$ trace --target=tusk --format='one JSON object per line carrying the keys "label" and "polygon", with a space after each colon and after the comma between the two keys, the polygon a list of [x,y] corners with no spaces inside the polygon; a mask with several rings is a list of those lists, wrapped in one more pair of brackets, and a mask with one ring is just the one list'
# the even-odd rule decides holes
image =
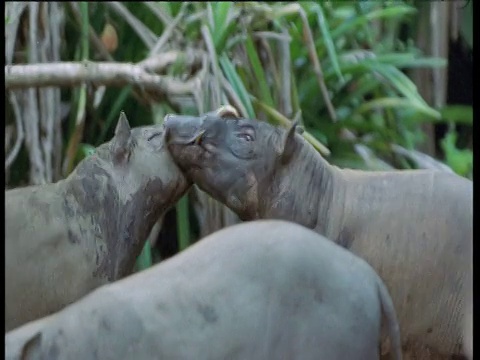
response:
{"label": "tusk", "polygon": [[185,140],[186,139],[173,139],[170,135],[168,141],[169,144],[186,145],[190,145],[192,144],[197,145],[200,143],[205,132],[205,130],[200,130],[197,134],[190,138]]}
{"label": "tusk", "polygon": [[193,143],[196,145],[199,145],[205,132],[205,130],[201,130],[197,136],[195,138]]}
{"label": "tusk", "polygon": [[229,116],[236,118],[238,118],[240,117],[237,110],[232,106],[230,105],[224,105],[217,109],[215,114],[222,118],[226,118],[224,117]]}

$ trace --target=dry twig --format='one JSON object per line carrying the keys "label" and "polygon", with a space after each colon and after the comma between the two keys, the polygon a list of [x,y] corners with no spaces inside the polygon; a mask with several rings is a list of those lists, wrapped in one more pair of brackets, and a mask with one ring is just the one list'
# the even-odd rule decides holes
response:
{"label": "dry twig", "polygon": [[85,62],[60,62],[45,64],[7,65],[5,68],[5,89],[15,89],[31,87],[42,87],[57,86],[62,87],[66,86],[70,87],[80,85],[85,82],[98,86],[104,85],[109,86],[123,86],[129,84],[135,85],[153,93],[175,95],[190,94],[192,90],[192,80],[185,82],[178,81],[171,77],[158,75],[147,72],[144,67],[134,64],[100,62],[100,63],[87,61]]}
{"label": "dry twig", "polygon": [[221,76],[221,72],[218,66],[218,61],[212,37],[211,36],[210,31],[206,25],[202,25],[201,30],[202,36],[205,42],[206,47],[210,58],[210,63],[213,75],[212,82],[213,90],[212,104],[210,104],[211,108],[218,108],[221,104],[221,90],[219,80]]}
{"label": "dry twig", "polygon": [[151,49],[149,55],[150,56],[157,54],[167,42],[171,36],[173,32],[180,22],[185,14],[185,10],[188,3],[183,3],[179,12],[175,19],[169,23],[170,24],[166,27],[161,36],[155,44]]}
{"label": "dry twig", "polygon": [[5,162],[5,169],[8,169],[16,158],[21,148],[24,137],[23,124],[22,126],[20,107],[17,99],[14,93],[10,91],[9,95],[10,99],[13,109],[15,117],[16,124],[16,128],[17,136],[13,147],[11,152],[7,156]]}

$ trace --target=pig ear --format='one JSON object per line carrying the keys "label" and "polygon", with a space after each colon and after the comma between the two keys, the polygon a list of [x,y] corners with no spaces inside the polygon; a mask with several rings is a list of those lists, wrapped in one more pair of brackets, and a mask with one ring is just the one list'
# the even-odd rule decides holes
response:
{"label": "pig ear", "polygon": [[20,359],[25,359],[25,360],[37,358],[41,356],[40,349],[41,351],[41,344],[42,336],[41,332],[37,332],[37,333],[27,340],[22,347]]}
{"label": "pig ear", "polygon": [[304,129],[302,126],[298,125],[295,129],[296,133],[297,133],[301,135],[303,134],[305,130]]}
{"label": "pig ear", "polygon": [[294,118],[291,125],[295,127],[295,131],[299,134],[303,134],[304,133],[304,129],[300,124],[301,115],[301,111],[298,111]]}
{"label": "pig ear", "polygon": [[283,142],[283,146],[280,159],[283,165],[289,162],[296,149],[297,145],[297,140],[295,135],[300,131],[304,132],[302,128],[298,127],[299,123],[299,119],[293,120],[293,122],[289,129],[288,129]]}
{"label": "pig ear", "polygon": [[115,163],[122,163],[128,160],[130,154],[131,148],[131,130],[126,116],[123,110],[120,114],[118,122],[115,130],[115,134],[112,140],[112,150]]}

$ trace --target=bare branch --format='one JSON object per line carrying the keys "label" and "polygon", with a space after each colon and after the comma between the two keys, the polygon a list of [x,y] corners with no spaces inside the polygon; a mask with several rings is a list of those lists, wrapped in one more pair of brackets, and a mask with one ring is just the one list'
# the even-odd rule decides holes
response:
{"label": "bare branch", "polygon": [[23,2],[6,2],[5,5],[5,16],[9,18],[10,22],[7,24],[5,24],[5,49],[6,63],[8,64],[12,63],[17,32],[20,21],[21,15],[26,8],[29,3]]}
{"label": "bare branch", "polygon": [[12,151],[8,155],[5,161],[5,169],[8,169],[16,158],[21,148],[22,143],[24,138],[24,133],[22,124],[21,117],[20,107],[17,99],[14,93],[10,91],[10,99],[13,109],[15,116],[16,127],[17,137],[14,145]]}
{"label": "bare branch", "polygon": [[199,51],[193,50],[189,48],[184,52],[174,50],[155,55],[144,60],[138,63],[138,66],[141,66],[145,71],[153,73],[159,73],[180,59],[184,62],[186,67],[190,68],[201,64],[203,58],[205,54],[203,51]]}
{"label": "bare branch", "polygon": [[[39,130],[40,126],[40,119],[37,93],[35,89],[27,89],[25,96],[25,110],[23,118],[26,136],[26,145],[29,151],[30,165],[30,182],[34,184],[42,184],[46,182],[45,173],[45,163],[42,154],[40,134]],[[29,2],[28,6],[29,12],[29,19],[28,40],[32,50],[28,52],[28,59],[29,63],[36,63],[40,60],[37,53],[39,42],[38,33],[39,3]]]}
{"label": "bare branch", "polygon": [[[149,58],[143,61],[141,64],[145,63],[145,70],[153,72],[160,72],[165,67],[178,59],[172,54],[168,53],[166,54],[162,54],[157,58]],[[89,35],[90,41],[99,54],[101,59],[111,62],[115,61],[106,48],[103,43],[95,32],[92,26],[89,26]],[[78,8],[78,4],[69,1],[69,4],[75,17],[77,24],[81,26],[81,15]],[[159,14],[166,15],[165,20],[171,21],[169,16],[163,13],[159,7],[152,3],[144,2],[159,18],[163,18]],[[140,102],[146,98],[136,89],[133,89],[132,95]],[[196,61],[192,61],[192,65],[197,63]],[[101,94],[97,101],[101,101]],[[188,56],[185,62],[189,63]],[[182,56],[179,52],[176,56]],[[153,66],[149,66],[151,62]]]}
{"label": "bare branch", "polygon": [[156,54],[159,53],[162,48],[167,42],[180,21],[183,17],[184,16],[186,7],[188,3],[184,2],[182,5],[180,10],[178,14],[175,18],[164,30],[161,36],[151,50],[149,55],[151,56]]}
{"label": "bare branch", "polygon": [[221,72],[218,66],[218,62],[214,45],[213,40],[211,36],[210,31],[206,25],[201,25],[201,32],[207,48],[210,58],[210,63],[212,71],[214,76],[212,80],[214,87],[214,95],[212,100],[213,102],[213,108],[216,108],[221,105],[221,96],[220,85],[219,80]]}
{"label": "bare branch", "polygon": [[[292,80],[291,75],[292,67],[291,62],[290,45],[288,41],[283,41],[279,41],[278,49],[280,68],[280,79],[281,83],[280,90],[280,99],[281,99],[280,103],[282,107],[283,113],[288,117],[292,116],[293,108],[291,93],[291,88]],[[282,28],[282,36],[288,36],[288,30]]]}
{"label": "bare branch", "polygon": [[450,167],[437,160],[429,155],[413,149],[411,150],[405,148],[399,145],[395,144],[391,144],[391,149],[396,153],[404,156],[415,162],[418,168],[422,169],[426,169],[435,170],[452,173],[453,175],[454,171]]}
{"label": "bare branch", "polygon": [[149,73],[141,66],[135,64],[115,63],[111,63],[103,62],[99,63],[85,61],[87,62],[60,62],[45,64],[10,65],[5,66],[5,89],[15,89],[29,87],[68,86],[78,86],[85,82],[98,86],[104,85],[109,86],[123,86],[129,84],[136,85],[147,91],[155,93],[167,94],[171,95],[190,94],[192,90],[191,80],[186,82],[178,81],[171,77],[158,75]]}
{"label": "bare branch", "polygon": [[287,43],[287,45],[291,42],[292,38],[291,37],[286,29],[283,29],[281,34],[270,31],[257,31],[252,34],[255,39],[261,38],[269,40],[278,40],[278,41]]}
{"label": "bare branch", "polygon": [[[49,107],[50,114],[48,115],[52,120],[54,124],[50,124],[49,130],[52,135],[52,171],[53,181],[59,180],[61,176],[61,164],[63,153],[63,140],[61,131],[57,131],[57,129],[61,129],[62,124],[61,121],[61,91],[58,89],[52,89],[51,94],[52,98]],[[58,19],[54,22],[49,22],[51,29],[50,33],[51,39],[51,56],[47,62],[52,61],[60,61],[61,43],[62,43],[61,36],[64,26],[65,17],[64,8],[61,4],[51,1],[50,6],[49,18]],[[92,28],[90,32],[94,32]]]}

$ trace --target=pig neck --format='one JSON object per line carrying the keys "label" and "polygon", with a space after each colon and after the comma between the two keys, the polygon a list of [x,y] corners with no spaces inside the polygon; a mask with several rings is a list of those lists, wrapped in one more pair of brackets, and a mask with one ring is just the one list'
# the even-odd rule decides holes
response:
{"label": "pig neck", "polygon": [[342,178],[340,169],[327,163],[313,147],[304,140],[299,145],[299,149],[295,152],[291,161],[276,172],[270,190],[276,195],[269,197],[273,200],[268,202],[261,213],[262,218],[279,218],[295,222],[307,227],[333,240],[338,238],[343,220],[343,207],[345,192],[345,188]]}
{"label": "pig neck", "polygon": [[69,222],[69,229],[74,232],[80,242],[90,242],[90,246],[96,249],[98,258],[96,275],[106,277],[111,281],[118,279],[127,275],[132,271],[136,258],[140,253],[150,230],[165,209],[153,208],[154,204],[164,203],[154,198],[161,195],[161,184],[155,189],[158,194],[150,196],[147,189],[139,189],[135,192],[129,190],[115,179],[115,175],[110,170],[112,165],[95,156],[91,156],[90,158],[82,162],[66,180],[64,184],[67,222]]}

